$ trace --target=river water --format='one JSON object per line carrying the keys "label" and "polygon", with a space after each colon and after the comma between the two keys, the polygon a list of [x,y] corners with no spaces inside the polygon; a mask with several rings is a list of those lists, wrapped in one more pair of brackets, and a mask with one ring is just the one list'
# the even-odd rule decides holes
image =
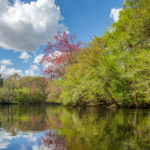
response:
{"label": "river water", "polygon": [[0,106],[0,150],[150,150],[150,110],[134,110],[112,109],[88,108],[84,109],[79,108],[77,109],[60,107],[40,106]]}

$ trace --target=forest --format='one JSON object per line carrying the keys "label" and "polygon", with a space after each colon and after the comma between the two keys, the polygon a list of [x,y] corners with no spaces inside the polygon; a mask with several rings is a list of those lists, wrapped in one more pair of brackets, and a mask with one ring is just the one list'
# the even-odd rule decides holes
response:
{"label": "forest", "polygon": [[25,104],[23,103],[32,104],[48,103],[51,104],[59,104],[71,106],[95,106],[100,105],[120,107],[150,107],[150,0],[125,0],[125,1],[119,15],[119,20],[113,23],[105,33],[99,37],[95,36],[87,46],[82,46],[82,42],[77,42],[74,35],[58,32],[55,37],[56,43],[48,43],[46,48],[44,50],[44,55],[40,63],[44,77],[28,77],[30,76],[21,77],[17,74],[4,78],[0,75],[0,103]]}

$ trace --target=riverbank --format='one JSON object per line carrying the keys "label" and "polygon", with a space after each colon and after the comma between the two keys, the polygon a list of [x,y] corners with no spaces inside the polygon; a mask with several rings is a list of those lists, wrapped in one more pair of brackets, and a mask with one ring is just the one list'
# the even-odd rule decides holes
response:
{"label": "riverbank", "polygon": [[117,109],[150,109],[150,104],[142,104],[138,103],[126,104],[118,104],[112,103],[106,104],[98,103],[100,104],[96,103],[95,104],[93,103],[94,104],[87,103],[81,104],[81,103],[77,105],[65,105],[61,103],[58,103],[53,102],[49,103],[0,103],[0,105],[11,105],[26,106],[61,106],[71,108],[84,108],[82,109],[90,107],[93,108],[91,107],[95,108],[93,107],[98,108],[102,108]]}

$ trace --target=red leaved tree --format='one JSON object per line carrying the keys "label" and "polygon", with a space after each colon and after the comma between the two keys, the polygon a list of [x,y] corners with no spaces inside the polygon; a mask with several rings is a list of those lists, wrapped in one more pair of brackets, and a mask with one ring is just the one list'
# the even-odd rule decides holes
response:
{"label": "red leaved tree", "polygon": [[76,42],[76,37],[75,35],[71,35],[64,32],[63,33],[59,31],[56,36],[54,36],[55,41],[57,41],[54,44],[49,42],[44,50],[44,55],[41,61],[42,69],[43,72],[45,76],[50,77],[50,79],[54,79],[63,76],[65,72],[65,68],[68,64],[72,64],[73,62],[73,55],[78,53],[80,48],[81,42]]}

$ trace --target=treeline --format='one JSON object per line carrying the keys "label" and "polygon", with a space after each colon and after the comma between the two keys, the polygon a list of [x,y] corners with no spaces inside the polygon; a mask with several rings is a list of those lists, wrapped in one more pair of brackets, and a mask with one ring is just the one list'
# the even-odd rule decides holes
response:
{"label": "treeline", "polygon": [[22,78],[16,73],[4,79],[1,76],[0,81],[0,103],[7,104],[11,104],[11,103],[15,104],[19,104],[30,103],[28,104],[35,103],[43,103],[46,101],[47,93],[46,89],[48,84],[47,80],[43,77],[29,77],[31,76],[22,77]]}
{"label": "treeline", "polygon": [[74,63],[69,64],[65,69],[65,75],[58,80],[54,80],[49,87],[49,92],[48,99],[51,103],[53,101],[62,103],[66,105],[94,105],[103,104],[107,105],[114,104],[120,106],[124,105],[131,106],[146,106],[150,105],[150,0],[125,0],[124,4],[120,13],[118,22],[113,23],[109,30],[101,37],[95,37],[91,42],[87,48],[83,48],[74,58]]}

